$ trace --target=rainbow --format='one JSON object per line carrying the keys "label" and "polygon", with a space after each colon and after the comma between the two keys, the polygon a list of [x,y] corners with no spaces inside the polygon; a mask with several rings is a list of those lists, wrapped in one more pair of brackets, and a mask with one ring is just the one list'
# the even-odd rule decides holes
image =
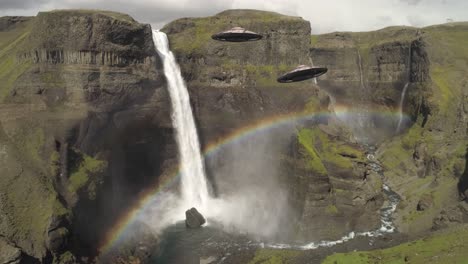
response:
{"label": "rainbow", "polygon": [[[288,124],[300,121],[312,120],[316,120],[334,115],[338,116],[343,114],[343,116],[357,114],[363,112],[358,110],[351,111],[347,106],[340,106],[336,105],[333,112],[296,112],[276,115],[261,119],[246,126],[239,128],[224,136],[208,144],[203,151],[204,158],[214,154],[224,146],[235,143],[247,137],[257,134],[263,133],[269,130]],[[139,195],[134,204],[123,214],[119,217],[115,223],[106,234],[99,248],[100,254],[105,254],[110,251],[117,242],[121,240],[129,226],[137,220],[140,213],[144,211],[146,207],[150,206],[155,197],[164,191],[174,186],[180,175],[179,170],[176,169],[171,172],[161,176],[155,184]],[[396,111],[375,111],[367,109],[365,114],[375,115],[394,118],[401,114]],[[405,118],[409,117],[405,114]]]}

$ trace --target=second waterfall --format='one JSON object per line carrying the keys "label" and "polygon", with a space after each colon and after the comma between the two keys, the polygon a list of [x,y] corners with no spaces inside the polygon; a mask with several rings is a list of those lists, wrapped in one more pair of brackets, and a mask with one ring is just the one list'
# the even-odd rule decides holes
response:
{"label": "second waterfall", "polygon": [[198,136],[190,103],[189,93],[179,67],[173,54],[170,50],[167,35],[157,30],[153,30],[153,40],[158,53],[163,61],[164,71],[166,78],[172,106],[172,120],[175,130],[180,160],[181,186],[182,202],[185,210],[195,206],[204,213],[206,210],[206,205],[209,198],[209,194]]}

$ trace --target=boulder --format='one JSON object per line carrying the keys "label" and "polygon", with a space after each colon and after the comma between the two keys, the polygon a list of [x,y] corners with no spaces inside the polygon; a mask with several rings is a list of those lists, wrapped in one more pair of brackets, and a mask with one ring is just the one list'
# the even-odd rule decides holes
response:
{"label": "boulder", "polygon": [[186,218],[185,222],[187,227],[190,228],[196,228],[201,227],[204,223],[205,225],[206,221],[202,214],[198,212],[196,208],[191,208],[185,212]]}
{"label": "boulder", "polygon": [[420,199],[417,205],[417,211],[424,211],[432,207],[433,205],[433,199],[431,195],[423,195]]}
{"label": "boulder", "polygon": [[21,250],[18,248],[12,245],[0,238],[0,264],[4,264],[7,263],[11,264],[20,263],[21,259]]}
{"label": "boulder", "polygon": [[60,227],[60,228],[49,231],[47,236],[46,243],[47,247],[51,252],[55,253],[59,253],[65,250],[67,246],[68,243],[69,231],[68,229],[64,227]]}
{"label": "boulder", "polygon": [[65,216],[59,216],[53,215],[50,220],[47,232],[46,243],[47,248],[54,254],[61,253],[67,248],[69,235],[70,235],[69,228],[69,223]]}

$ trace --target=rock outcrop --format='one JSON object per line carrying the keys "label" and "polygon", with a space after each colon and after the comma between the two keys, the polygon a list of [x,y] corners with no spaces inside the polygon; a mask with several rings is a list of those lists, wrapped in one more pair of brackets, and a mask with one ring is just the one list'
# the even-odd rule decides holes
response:
{"label": "rock outcrop", "polygon": [[1,237],[0,238],[0,263],[5,264],[17,264],[22,263],[21,261],[22,253],[20,249],[8,243]]}
{"label": "rock outcrop", "polygon": [[61,11],[42,12],[32,18],[2,18],[0,24],[0,101],[0,230],[0,234],[20,248],[25,254],[46,262],[51,258],[67,263],[79,249],[81,255],[92,255],[107,228],[124,209],[151,183],[157,182],[157,176],[164,174],[167,168],[174,166],[177,158],[170,117],[170,106],[159,59],[154,48],[150,26],[141,24],[124,14],[102,11],[67,10]]}
{"label": "rock outcrop", "polygon": [[202,226],[202,225],[206,223],[206,221],[202,214],[195,208],[191,208],[185,212],[186,219],[185,220],[186,226],[189,228],[198,228]]}
{"label": "rock outcrop", "polygon": [[[403,134],[385,143],[380,149],[379,157],[386,168],[386,177],[392,182],[392,187],[400,193],[404,201],[397,211],[397,222],[402,232],[417,233],[436,227],[433,222],[439,219],[451,219],[450,214],[459,220],[464,218],[457,216],[465,213],[460,206],[460,188],[463,184],[467,161],[466,157],[468,142],[468,115],[466,109],[468,89],[466,74],[466,67],[462,65],[466,62],[468,54],[460,48],[468,43],[466,32],[468,25],[464,23],[455,23],[429,27],[420,29],[420,38],[418,43],[422,43],[417,54],[425,54],[426,68],[423,72],[428,76],[419,79],[419,85],[411,89],[415,90],[405,105],[405,109],[416,106],[416,111],[409,111],[413,117],[414,124]],[[421,94],[415,96],[416,91]]]}
{"label": "rock outcrop", "polygon": [[[397,223],[400,231],[414,233],[430,229],[443,208],[454,208],[459,211],[458,193],[462,193],[464,189],[464,170],[466,166],[467,132],[466,96],[467,90],[464,64],[467,54],[460,48],[466,44],[466,23],[456,23],[424,28],[392,27],[372,32],[348,33],[333,33],[312,37],[311,55],[315,62],[329,67],[329,71],[321,80],[319,85],[334,97],[334,108],[350,110],[358,108],[357,112],[372,113],[365,123],[348,122],[354,132],[363,135],[372,142],[386,142],[379,148],[378,156],[385,168],[385,175],[392,188],[402,196],[402,201],[397,211]],[[403,112],[401,116],[376,118],[384,112],[400,112],[399,106]],[[406,114],[408,118],[400,130],[396,130],[397,120]],[[406,95],[402,101],[402,91],[408,83]],[[401,134],[397,137],[391,138],[394,134]]]}
{"label": "rock outcrop", "polygon": [[385,114],[399,111],[403,91],[406,85],[407,91],[404,109],[406,113],[414,115],[421,106],[420,98],[423,92],[419,85],[429,79],[429,63],[426,50],[424,48],[425,43],[421,39],[421,29],[406,27],[393,27],[371,32],[360,32],[356,33],[344,32],[326,34],[312,37],[311,56],[317,64],[327,66],[330,70],[321,80],[320,86],[331,94],[334,99],[334,108],[338,111],[345,111],[359,115],[345,121],[360,140],[375,143],[385,139],[395,134],[400,118],[397,114],[391,116]]}

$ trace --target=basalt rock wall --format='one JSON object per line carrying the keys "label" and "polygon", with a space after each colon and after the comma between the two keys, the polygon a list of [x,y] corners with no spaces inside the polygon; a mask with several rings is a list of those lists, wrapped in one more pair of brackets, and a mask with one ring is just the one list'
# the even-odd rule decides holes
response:
{"label": "basalt rock wall", "polygon": [[58,261],[70,256],[93,256],[106,231],[120,214],[147,188],[157,183],[158,177],[177,164],[176,146],[172,136],[172,126],[170,118],[170,104],[159,59],[154,48],[150,26],[141,24],[124,14],[102,11],[65,10],[61,11],[42,12],[32,18],[1,18],[1,90],[0,119],[1,158],[0,235],[34,259],[48,263],[54,258]]}

